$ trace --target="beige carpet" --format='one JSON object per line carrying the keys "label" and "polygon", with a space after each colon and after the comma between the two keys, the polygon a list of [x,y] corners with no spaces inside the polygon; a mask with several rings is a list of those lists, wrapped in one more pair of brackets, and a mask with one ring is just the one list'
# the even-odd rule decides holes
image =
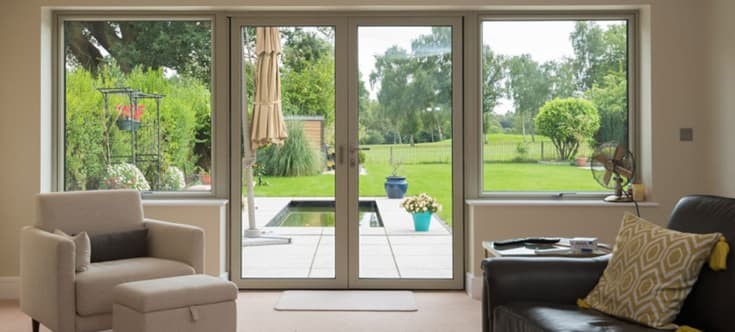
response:
{"label": "beige carpet", "polygon": [[[414,292],[418,309],[416,312],[350,312],[312,311],[277,311],[272,308],[280,297],[282,291],[243,291],[237,301],[238,309],[238,332],[364,332],[445,332],[466,332],[481,331],[481,302],[472,299],[462,291],[418,291]],[[19,310],[17,301],[0,301],[0,332],[30,332],[30,319]],[[44,332],[50,331],[42,328]]]}
{"label": "beige carpet", "polygon": [[294,291],[284,291],[274,309],[281,311],[375,311],[379,312],[392,311],[403,312],[416,311],[417,309],[415,298],[413,292],[409,291],[377,291],[365,290],[361,291],[343,290],[296,290]]}

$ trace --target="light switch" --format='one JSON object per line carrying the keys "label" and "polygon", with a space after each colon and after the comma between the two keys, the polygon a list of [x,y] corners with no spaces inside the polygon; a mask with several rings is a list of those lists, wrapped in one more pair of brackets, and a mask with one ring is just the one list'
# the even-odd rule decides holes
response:
{"label": "light switch", "polygon": [[693,128],[680,128],[680,141],[693,141]]}

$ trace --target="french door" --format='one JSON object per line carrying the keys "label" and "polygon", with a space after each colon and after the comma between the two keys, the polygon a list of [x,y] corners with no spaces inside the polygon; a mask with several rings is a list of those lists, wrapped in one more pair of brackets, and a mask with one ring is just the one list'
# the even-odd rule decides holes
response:
{"label": "french door", "polygon": [[[460,17],[374,16],[339,15],[331,16],[233,17],[230,30],[231,92],[231,228],[230,277],[242,288],[360,288],[455,289],[463,286],[461,155],[462,140],[461,25]],[[415,227],[413,217],[401,205],[402,184],[395,185],[386,178],[396,174],[407,186],[405,196],[430,195],[444,209],[428,214],[428,230]],[[277,143],[257,147],[261,132],[279,132],[274,126],[261,127],[259,121],[273,119],[267,112],[280,112],[285,124],[284,135],[264,138]],[[274,100],[262,99],[264,95],[280,96]],[[267,51],[275,39],[280,45]]]}

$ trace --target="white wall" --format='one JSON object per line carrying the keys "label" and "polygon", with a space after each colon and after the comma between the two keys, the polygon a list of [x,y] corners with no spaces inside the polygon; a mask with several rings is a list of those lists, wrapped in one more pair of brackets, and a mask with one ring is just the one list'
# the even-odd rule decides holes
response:
{"label": "white wall", "polygon": [[708,56],[704,63],[708,66],[708,72],[710,76],[706,101],[711,110],[709,122],[710,128],[709,145],[712,187],[713,192],[724,195],[735,196],[735,33],[735,21],[733,17],[735,10],[735,1],[729,0],[714,0],[710,9],[708,22],[710,30],[709,39]]}
{"label": "white wall", "polygon": [[[440,8],[484,8],[522,4],[540,6],[619,5],[650,5],[650,62],[649,71],[650,93],[646,95],[650,110],[646,115],[643,150],[649,152],[652,195],[661,205],[646,212],[655,222],[663,223],[675,200],[684,194],[710,191],[714,186],[718,191],[732,193],[733,180],[715,186],[708,179],[710,173],[725,175],[735,162],[732,155],[715,167],[710,166],[707,141],[699,139],[699,134],[710,130],[710,126],[722,126],[716,131],[723,148],[732,149],[733,134],[728,132],[721,121],[732,120],[726,109],[733,101],[724,88],[710,123],[705,116],[709,112],[700,102],[709,95],[706,90],[708,76],[702,71],[706,42],[702,37],[707,34],[705,23],[710,1],[692,0],[515,0],[460,0],[449,2],[442,0],[355,0],[157,0],[154,6],[196,6],[200,8],[286,8],[290,6],[352,9],[369,8],[412,8],[417,9]],[[42,49],[42,8],[121,6],[123,2],[115,0],[12,0],[2,2],[0,9],[0,167],[0,250],[0,276],[18,275],[18,232],[21,227],[33,223],[34,213],[32,195],[47,188],[49,155],[43,147],[50,143],[48,97],[50,79],[41,68],[47,69],[49,49]],[[603,238],[613,237],[619,218],[607,208],[592,208],[576,213],[572,210],[555,209],[530,212],[525,208],[485,207],[474,212],[478,222],[490,223],[479,227],[474,237],[490,239],[507,235],[490,222],[517,221],[513,234],[530,234],[538,231],[534,223],[542,216],[549,227],[568,224],[585,225],[590,232]],[[718,13],[718,18],[730,27],[730,32],[720,34],[722,39],[732,38],[732,23],[727,22],[733,7],[728,0],[720,0],[716,4],[731,11]],[[678,127],[695,127],[695,141],[684,143],[678,141]],[[128,6],[152,6],[149,0],[133,0],[125,2]],[[722,56],[717,63],[730,64],[732,57]],[[598,213],[604,217],[591,224],[588,219]],[[728,84],[727,77],[717,78],[720,85]]]}

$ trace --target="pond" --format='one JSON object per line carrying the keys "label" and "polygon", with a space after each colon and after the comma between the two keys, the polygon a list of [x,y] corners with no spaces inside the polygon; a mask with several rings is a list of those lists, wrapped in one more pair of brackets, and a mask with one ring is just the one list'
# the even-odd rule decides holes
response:
{"label": "pond", "polygon": [[[335,227],[335,201],[291,201],[288,205],[281,210],[265,227]],[[359,226],[378,228],[383,227],[383,223],[377,208],[375,201],[359,201]]]}

